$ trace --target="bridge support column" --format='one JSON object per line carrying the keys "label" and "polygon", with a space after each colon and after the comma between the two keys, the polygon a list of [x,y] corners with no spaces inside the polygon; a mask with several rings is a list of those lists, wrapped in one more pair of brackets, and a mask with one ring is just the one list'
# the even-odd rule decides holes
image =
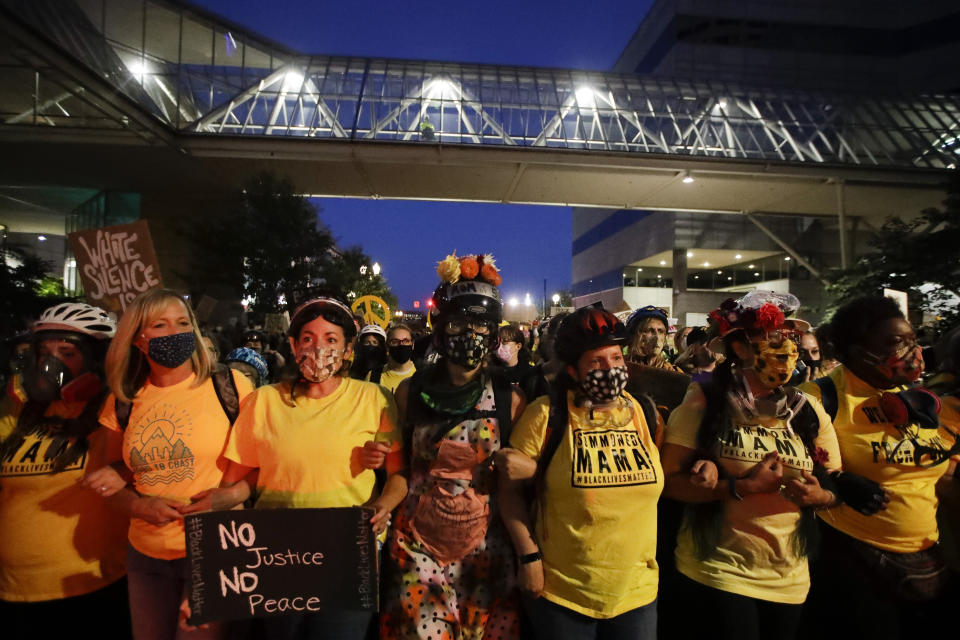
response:
{"label": "bridge support column", "polygon": [[687,248],[674,248],[672,256],[672,284],[673,292],[672,299],[671,316],[681,318],[681,323],[683,317],[679,313],[679,306],[682,296],[686,293],[688,273]]}

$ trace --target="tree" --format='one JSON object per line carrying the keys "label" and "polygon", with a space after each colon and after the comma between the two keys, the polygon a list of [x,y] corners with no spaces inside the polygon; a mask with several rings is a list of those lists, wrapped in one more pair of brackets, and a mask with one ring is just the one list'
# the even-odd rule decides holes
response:
{"label": "tree", "polygon": [[39,290],[49,268],[48,264],[22,246],[7,243],[0,239],[0,335],[7,336],[26,328],[30,320],[35,319],[44,308],[59,301],[43,297]]}
{"label": "tree", "polygon": [[910,307],[939,315],[949,324],[959,319],[957,305],[960,300],[960,178],[953,176],[942,209],[930,208],[923,211],[919,217],[906,221],[898,217],[889,217],[869,243],[873,251],[860,257],[855,265],[845,270],[835,270],[827,276],[829,283],[828,290],[837,306],[864,295],[882,292],[883,287],[905,291],[909,294]]}
{"label": "tree", "polygon": [[304,197],[298,194],[291,182],[268,173],[262,173],[244,183],[234,202],[230,203],[228,214],[206,218],[194,227],[190,234],[194,249],[191,282],[200,291],[214,291],[225,286],[236,295],[243,295],[249,302],[248,308],[256,313],[269,313],[282,310],[298,298],[296,294],[314,290],[323,290],[343,296],[353,290],[359,295],[372,293],[393,299],[382,278],[361,279],[360,266],[373,264],[360,248],[339,251],[329,230],[319,219],[317,209]]}
{"label": "tree", "polygon": [[338,290],[343,291],[345,296],[354,299],[367,295],[373,295],[381,298],[390,306],[391,310],[396,310],[397,300],[382,276],[373,272],[374,261],[362,251],[361,247],[353,246],[341,252],[338,260],[335,261],[326,275],[328,284]]}

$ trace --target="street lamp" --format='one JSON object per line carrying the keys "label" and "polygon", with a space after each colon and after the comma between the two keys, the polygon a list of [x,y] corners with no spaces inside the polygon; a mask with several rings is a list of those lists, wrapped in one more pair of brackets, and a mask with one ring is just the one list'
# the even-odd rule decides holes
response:
{"label": "street lamp", "polygon": [[367,265],[361,265],[359,270],[361,275],[366,275],[368,269]]}
{"label": "street lamp", "polygon": [[381,272],[381,267],[378,262],[376,262],[372,265],[372,269],[374,276],[379,276]]}
{"label": "street lamp", "polygon": [[555,306],[559,305],[560,299],[560,295],[556,293],[552,295],[552,300]]}

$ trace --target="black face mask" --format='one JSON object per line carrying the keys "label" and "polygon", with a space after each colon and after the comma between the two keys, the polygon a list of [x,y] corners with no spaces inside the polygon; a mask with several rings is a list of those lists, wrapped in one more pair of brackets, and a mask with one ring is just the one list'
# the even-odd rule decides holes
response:
{"label": "black face mask", "polygon": [[175,368],[183,364],[189,359],[196,349],[196,338],[192,330],[186,332],[151,338],[148,343],[148,357],[154,362],[166,368]]}
{"label": "black face mask", "polygon": [[410,360],[413,354],[413,345],[399,345],[395,346],[389,347],[389,355],[392,360],[398,364],[404,364]]}
{"label": "black face mask", "polygon": [[386,353],[383,348],[377,345],[360,345],[357,349],[356,361],[367,369],[383,366],[386,362]]}

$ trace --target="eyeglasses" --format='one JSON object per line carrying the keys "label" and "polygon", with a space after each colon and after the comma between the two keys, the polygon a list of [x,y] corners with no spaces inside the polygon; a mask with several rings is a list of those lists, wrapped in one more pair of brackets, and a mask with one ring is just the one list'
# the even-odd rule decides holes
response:
{"label": "eyeglasses", "polygon": [[402,339],[392,339],[387,342],[388,346],[390,347],[405,346],[409,346],[413,344],[413,340],[410,338],[406,338]]}
{"label": "eyeglasses", "polygon": [[450,318],[444,325],[444,331],[449,335],[459,335],[465,332],[468,328],[476,334],[485,336],[490,335],[491,331],[490,325],[485,323],[468,320],[464,318]]}

